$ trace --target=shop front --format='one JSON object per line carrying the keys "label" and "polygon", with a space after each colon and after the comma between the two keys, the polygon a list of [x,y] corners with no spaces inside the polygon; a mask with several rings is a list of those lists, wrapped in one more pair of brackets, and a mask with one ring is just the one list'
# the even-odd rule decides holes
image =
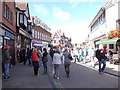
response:
{"label": "shop front", "polygon": [[21,30],[20,28],[19,33],[17,36],[17,47],[18,49],[23,48],[31,48],[31,44],[32,36],[23,30]]}
{"label": "shop front", "polygon": [[44,45],[43,46],[42,41],[38,40],[32,40],[32,47],[43,47]]}
{"label": "shop front", "polygon": [[10,46],[10,52],[9,50],[11,57],[12,57],[11,62],[14,66],[15,62],[15,32],[11,31],[13,30],[8,30],[4,28],[1,28],[0,31],[0,51],[1,54],[2,53],[1,55],[0,53],[0,55],[0,59],[2,59],[4,58],[1,58],[2,56],[3,52],[3,48],[6,46]]}
{"label": "shop front", "polygon": [[116,37],[118,38],[109,39],[105,38],[107,39],[101,39],[100,41],[96,42],[96,45],[103,44],[101,45],[106,45],[108,50],[106,51],[108,52],[110,50],[116,53],[118,49],[117,45],[118,46],[117,44],[120,39],[120,38]]}
{"label": "shop front", "polygon": [[2,55],[3,43],[3,36],[5,32],[0,28],[0,65],[2,60]]}

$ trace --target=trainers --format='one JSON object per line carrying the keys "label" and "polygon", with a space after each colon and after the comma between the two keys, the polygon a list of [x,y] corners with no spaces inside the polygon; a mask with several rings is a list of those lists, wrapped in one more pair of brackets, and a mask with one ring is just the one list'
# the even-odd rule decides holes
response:
{"label": "trainers", "polygon": [[58,80],[59,80],[59,77],[55,78]]}
{"label": "trainers", "polygon": [[102,74],[102,72],[99,72],[99,74]]}

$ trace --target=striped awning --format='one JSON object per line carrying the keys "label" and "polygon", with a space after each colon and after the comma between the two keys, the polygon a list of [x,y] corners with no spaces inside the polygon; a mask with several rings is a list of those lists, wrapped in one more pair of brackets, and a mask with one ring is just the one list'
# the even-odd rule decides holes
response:
{"label": "striped awning", "polygon": [[117,40],[119,40],[120,38],[115,38],[111,39],[101,39],[100,41],[96,42],[96,45],[103,44],[116,44]]}

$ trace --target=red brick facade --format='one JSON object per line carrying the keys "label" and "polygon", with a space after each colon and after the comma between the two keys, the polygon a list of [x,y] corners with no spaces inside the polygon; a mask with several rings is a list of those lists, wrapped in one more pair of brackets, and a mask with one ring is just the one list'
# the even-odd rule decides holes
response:
{"label": "red brick facade", "polygon": [[[38,26],[34,26],[33,29],[35,31],[40,32],[40,33],[49,37],[50,37],[50,38],[47,38],[45,41],[42,36],[41,34],[39,39],[37,38],[39,37],[35,38],[34,36],[34,40],[41,40],[42,41],[49,42],[51,40],[48,40],[51,39],[51,35],[51,33],[45,30]],[[34,35],[35,37],[35,32]]]}
{"label": "red brick facade", "polygon": [[[15,7],[15,2],[5,2],[1,5],[4,7],[4,5],[7,5],[9,9],[12,13],[12,23],[9,22],[4,16],[4,14],[2,18],[2,23],[6,25],[8,27],[15,32],[16,32],[16,20]],[[3,10],[5,9],[3,8],[2,8]],[[14,1],[15,0],[13,0],[13,1]],[[2,11],[2,13],[3,13],[3,12]]]}

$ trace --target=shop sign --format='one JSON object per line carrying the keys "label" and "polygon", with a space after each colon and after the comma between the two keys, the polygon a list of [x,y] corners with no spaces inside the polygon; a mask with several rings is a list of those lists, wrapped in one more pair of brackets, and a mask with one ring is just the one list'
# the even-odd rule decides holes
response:
{"label": "shop sign", "polygon": [[42,41],[34,40],[32,40],[32,43],[42,44]]}
{"label": "shop sign", "polygon": [[13,39],[14,39],[14,35],[8,32],[5,32],[5,36],[10,38]]}

